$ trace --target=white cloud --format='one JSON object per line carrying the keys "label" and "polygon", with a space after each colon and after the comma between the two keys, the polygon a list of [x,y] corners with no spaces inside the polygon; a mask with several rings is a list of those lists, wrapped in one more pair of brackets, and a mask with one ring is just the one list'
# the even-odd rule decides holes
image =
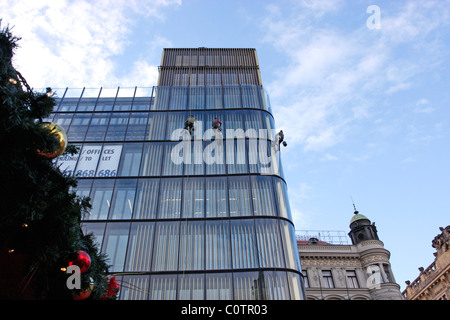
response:
{"label": "white cloud", "polygon": [[[382,30],[369,30],[363,20],[360,27],[349,31],[326,19],[329,12],[335,18],[339,13],[339,3],[335,4],[330,1],[320,2],[302,1],[300,7],[294,7],[288,12],[284,12],[275,5],[268,7],[267,14],[262,24],[265,32],[264,42],[274,47],[280,54],[280,66],[273,81],[266,83],[277,125],[282,128],[292,146],[299,145],[305,150],[323,151],[344,140],[352,125],[372,116],[371,108],[375,109],[376,103],[383,94],[393,94],[413,88],[418,74],[428,71],[440,63],[438,58],[443,56],[439,46],[439,37],[427,37],[440,26],[449,24],[446,20],[449,11],[446,4],[435,2],[431,5],[419,2],[409,3],[404,7],[392,5],[388,7],[380,5],[382,17]],[[317,18],[317,11],[323,15],[322,19]],[[404,35],[397,37],[396,30]]]}
{"label": "white cloud", "polygon": [[[14,61],[14,65],[24,76],[32,87],[36,88],[49,86],[58,87],[88,87],[115,86],[121,84],[116,72],[118,67],[114,59],[123,53],[130,41],[128,37],[134,25],[133,14],[156,19],[162,19],[161,8],[172,4],[179,5],[181,1],[160,0],[156,1],[132,0],[103,0],[93,1],[79,0],[75,1],[57,0],[42,0],[38,1],[31,0],[27,1],[0,1],[0,8],[4,23],[14,27],[13,31],[15,35],[22,37]],[[136,75],[136,85],[141,85],[140,81],[143,72],[148,72],[149,76],[143,83],[148,85],[147,79],[154,79],[154,68],[140,61],[132,62],[135,71],[127,76],[127,81],[132,82],[132,74]]]}

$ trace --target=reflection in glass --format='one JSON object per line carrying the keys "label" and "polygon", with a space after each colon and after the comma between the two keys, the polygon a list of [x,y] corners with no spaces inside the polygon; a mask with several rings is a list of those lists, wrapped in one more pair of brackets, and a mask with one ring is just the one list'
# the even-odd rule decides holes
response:
{"label": "reflection in glass", "polygon": [[134,219],[152,219],[156,218],[156,212],[158,203],[159,187],[159,179],[140,179],[138,183],[136,200],[135,207]]}
{"label": "reflection in glass", "polygon": [[112,272],[118,272],[123,271],[128,240],[129,229],[130,223],[108,223],[106,228],[102,251],[107,255],[109,259],[109,263],[112,265],[109,270]]}
{"label": "reflection in glass", "polygon": [[206,300],[232,300],[233,293],[232,290],[232,278],[230,273],[221,273],[217,274],[214,273],[210,274],[206,274]]}
{"label": "reflection in glass", "polygon": [[115,188],[113,198],[112,207],[110,215],[110,219],[131,219],[133,212],[134,201],[136,190],[136,179],[122,179],[116,181]]}
{"label": "reflection in glass", "polygon": [[127,253],[127,260],[125,268],[125,271],[147,271],[151,269],[152,246],[154,231],[154,222],[141,222],[139,223],[132,223],[130,232],[130,236]]}
{"label": "reflection in glass", "polygon": [[181,224],[180,236],[179,263],[179,270],[204,270],[204,221],[182,221]]}
{"label": "reflection in glass", "polygon": [[179,221],[172,222],[157,222],[155,232],[155,237],[153,250],[154,252],[153,256],[152,269],[154,271],[176,271],[178,267],[178,259],[179,237]]}
{"label": "reflection in glass", "polygon": [[230,238],[229,221],[225,220],[214,220],[210,221],[206,221],[206,270],[231,269],[230,256]]}

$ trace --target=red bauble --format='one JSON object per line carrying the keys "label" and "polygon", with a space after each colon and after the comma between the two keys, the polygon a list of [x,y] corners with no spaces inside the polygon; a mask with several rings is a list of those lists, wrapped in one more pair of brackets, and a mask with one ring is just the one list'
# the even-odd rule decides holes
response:
{"label": "red bauble", "polygon": [[84,251],[80,250],[75,253],[75,257],[69,261],[69,266],[73,265],[77,265],[80,269],[80,273],[83,273],[87,271],[90,267],[91,263],[91,259],[89,255]]}
{"label": "red bauble", "polygon": [[119,290],[119,286],[116,280],[115,276],[111,278],[110,278],[108,282],[107,292],[103,298],[104,301],[106,299],[117,294]]}

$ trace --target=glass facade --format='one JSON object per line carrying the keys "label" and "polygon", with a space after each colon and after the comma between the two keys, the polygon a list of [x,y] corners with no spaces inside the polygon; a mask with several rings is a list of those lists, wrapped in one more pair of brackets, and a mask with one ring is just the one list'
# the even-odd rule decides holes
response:
{"label": "glass facade", "polygon": [[[246,78],[232,67],[232,73],[200,73],[202,66],[197,66],[196,84],[181,86],[166,85],[149,88],[83,89],[57,89],[57,106],[49,119],[64,128],[68,134],[69,142],[79,147],[81,152],[74,156],[61,156],[55,162],[65,173],[79,178],[77,194],[91,197],[92,210],[82,219],[85,232],[93,233],[102,251],[108,255],[111,269],[121,285],[119,299],[304,299],[302,276],[282,167],[274,148],[274,120],[271,114],[269,101],[261,85],[244,83],[230,84],[230,78]],[[218,59],[220,54],[239,54],[239,49],[192,49],[190,61],[199,61],[202,50],[213,56]],[[170,78],[170,68],[178,69],[176,78],[181,80],[186,66],[177,66],[175,49],[166,49],[162,57],[174,59],[173,65],[164,69],[164,76]],[[196,120],[192,136],[183,129],[185,120],[192,114]],[[211,130],[211,122],[215,116],[222,121],[222,132]],[[219,71],[230,66],[215,66]],[[201,76],[206,80],[199,86]],[[206,79],[215,79],[212,85]]]}

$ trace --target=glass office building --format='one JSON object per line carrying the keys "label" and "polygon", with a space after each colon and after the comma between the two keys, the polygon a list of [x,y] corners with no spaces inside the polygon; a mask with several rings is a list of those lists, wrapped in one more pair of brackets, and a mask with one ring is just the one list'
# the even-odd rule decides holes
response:
{"label": "glass office building", "polygon": [[[57,106],[49,119],[66,129],[70,143],[79,146],[80,152],[74,156],[61,156],[55,163],[68,174],[79,178],[77,194],[91,197],[92,210],[83,219],[83,230],[93,233],[102,251],[108,255],[112,271],[121,285],[119,299],[283,299],[304,299],[301,270],[285,182],[275,142],[274,122],[268,98],[262,86],[256,51],[252,49],[165,49],[162,56],[158,85],[152,88],[76,89],[57,89]],[[192,133],[184,129],[184,123],[191,115],[196,119]],[[216,116],[222,123],[221,131],[213,130],[211,124]]]}

